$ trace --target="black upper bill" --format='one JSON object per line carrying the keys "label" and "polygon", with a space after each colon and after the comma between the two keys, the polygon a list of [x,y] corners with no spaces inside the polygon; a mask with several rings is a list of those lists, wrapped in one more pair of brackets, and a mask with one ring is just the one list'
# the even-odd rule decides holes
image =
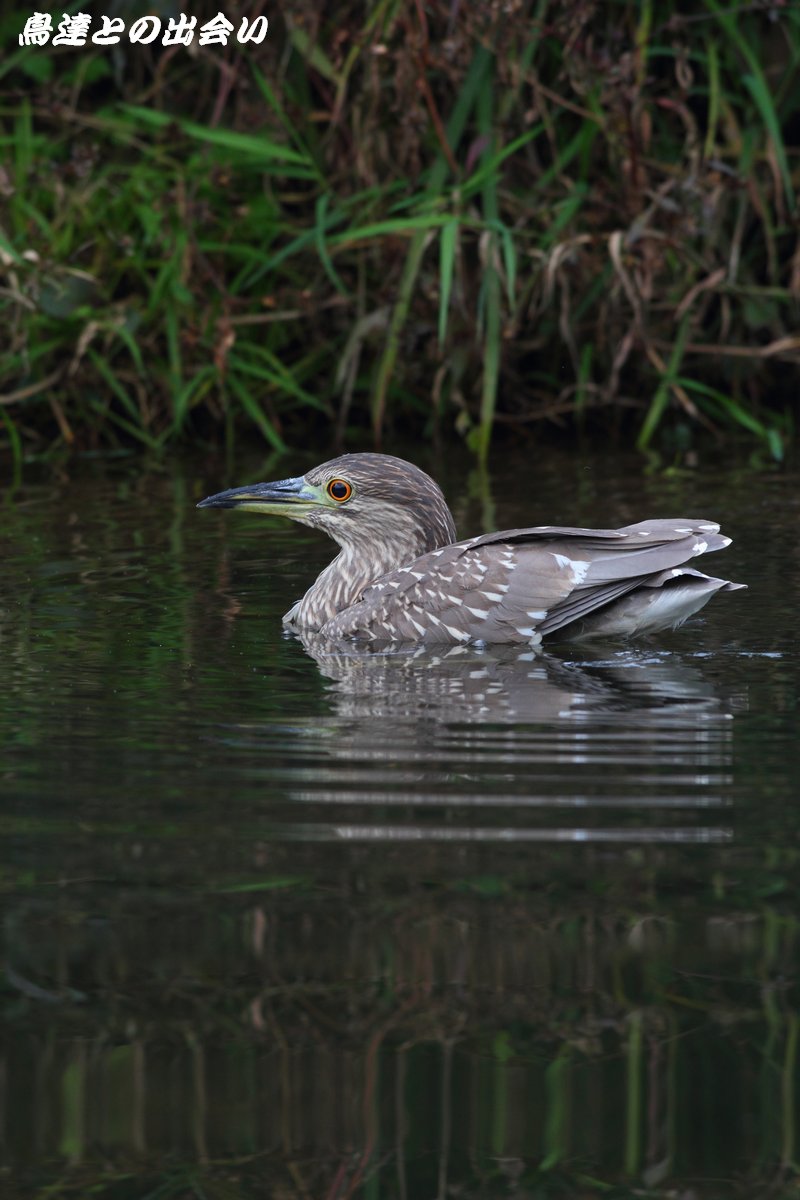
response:
{"label": "black upper bill", "polygon": [[315,498],[310,492],[302,476],[274,482],[261,483],[228,489],[203,499],[197,504],[198,508],[212,507],[233,508],[246,503],[253,504],[291,504],[295,502],[309,501]]}

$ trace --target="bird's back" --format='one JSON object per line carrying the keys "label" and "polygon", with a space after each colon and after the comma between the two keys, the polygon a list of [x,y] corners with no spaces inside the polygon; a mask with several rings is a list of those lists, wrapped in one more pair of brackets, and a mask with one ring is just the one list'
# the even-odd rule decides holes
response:
{"label": "bird's back", "polygon": [[651,520],[614,531],[545,526],[499,532],[449,544],[383,576],[363,591],[362,598],[327,622],[322,631],[327,637],[438,643],[512,642],[536,644],[544,637],[595,633],[628,635],[677,626],[701,607],[716,591],[744,586],[706,576],[687,564],[706,552],[724,548],[731,540],[719,533],[719,525],[702,519]]}

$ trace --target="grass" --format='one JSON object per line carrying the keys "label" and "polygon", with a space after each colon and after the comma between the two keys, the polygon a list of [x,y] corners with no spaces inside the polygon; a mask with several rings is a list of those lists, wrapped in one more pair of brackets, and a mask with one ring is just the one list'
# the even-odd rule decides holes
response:
{"label": "grass", "polygon": [[[800,361],[795,193],[800,10],[704,2],[689,18],[675,2],[623,0],[594,10],[533,0],[506,11],[384,0],[370,7],[276,7],[263,45],[198,48],[196,55],[122,43],[114,60],[105,49],[15,48],[0,69],[0,306],[7,335],[0,363],[0,439],[16,460],[66,445],[87,450],[132,443],[157,451],[186,440],[255,436],[279,451],[296,440],[386,441],[394,434],[464,436],[482,461],[497,436],[530,437],[548,426],[600,435],[619,424],[644,451],[735,433],[780,459],[794,432],[793,366]],[[16,47],[22,15],[0,21],[3,44]]]}

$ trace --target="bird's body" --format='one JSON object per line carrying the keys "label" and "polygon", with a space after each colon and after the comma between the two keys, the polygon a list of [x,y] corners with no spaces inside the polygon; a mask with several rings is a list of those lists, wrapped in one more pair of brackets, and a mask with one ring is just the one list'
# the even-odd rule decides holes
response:
{"label": "bird's body", "polygon": [[333,640],[356,639],[374,642],[419,642],[435,644],[522,643],[537,645],[547,636],[630,635],[676,627],[701,608],[715,592],[744,586],[704,575],[688,564],[703,553],[723,548],[731,542],[712,521],[688,519],[646,521],[613,531],[547,526],[509,530],[457,541],[454,522],[438,484],[413,465],[384,454],[351,454],[329,461],[301,477],[222,492],[201,502],[201,506],[239,507],[283,515],[324,530],[340,544],[341,552],[283,619],[288,628],[317,633]]}

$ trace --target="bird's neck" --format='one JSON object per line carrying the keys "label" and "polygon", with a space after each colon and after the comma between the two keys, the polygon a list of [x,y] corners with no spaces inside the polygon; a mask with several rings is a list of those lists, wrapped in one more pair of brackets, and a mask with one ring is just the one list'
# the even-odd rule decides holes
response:
{"label": "bird's neck", "polygon": [[369,544],[342,541],[340,553],[321,573],[302,599],[283,617],[284,623],[305,630],[319,630],[326,622],[358,600],[366,587],[387,573],[413,561],[428,550],[437,547],[427,545],[425,537],[409,529],[401,536],[396,535],[391,538],[370,540]]}

